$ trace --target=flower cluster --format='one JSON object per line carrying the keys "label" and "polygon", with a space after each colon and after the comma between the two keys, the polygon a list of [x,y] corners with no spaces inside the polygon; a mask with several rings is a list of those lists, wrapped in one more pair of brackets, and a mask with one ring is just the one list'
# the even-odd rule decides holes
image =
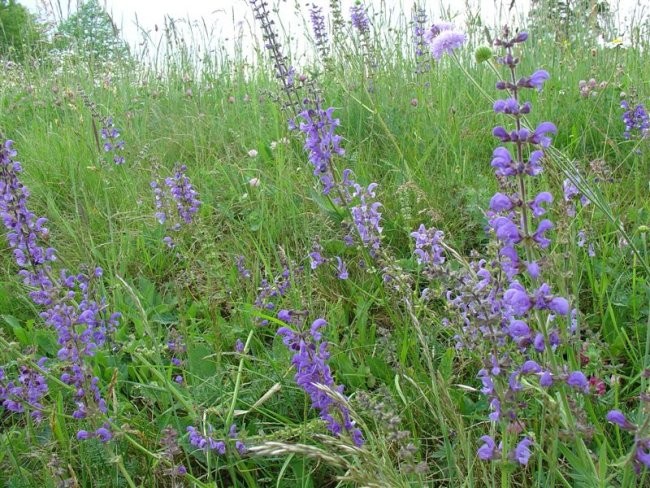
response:
{"label": "flower cluster", "polygon": [[353,27],[362,34],[369,33],[370,29],[370,21],[367,14],[366,7],[360,2],[356,2],[350,9],[350,16]]}
{"label": "flower cluster", "polygon": [[424,34],[424,41],[428,44],[432,57],[439,61],[445,53],[450,54],[455,50],[459,48],[465,43],[467,39],[465,34],[456,29],[454,25],[448,22],[439,22],[433,24]]}
{"label": "flower cluster", "polygon": [[607,88],[608,84],[607,80],[599,83],[593,78],[589,79],[591,80],[586,81],[581,79],[578,84],[580,95],[585,98],[590,97],[597,97],[599,93],[598,89],[601,91]]}
{"label": "flower cluster", "polygon": [[295,381],[310,396],[313,408],[319,410],[320,416],[326,423],[327,427],[334,435],[339,436],[345,431],[349,434],[355,445],[359,446],[363,444],[362,433],[355,425],[346,406],[317,385],[322,385],[342,395],[344,387],[335,385],[330,368],[327,362],[329,358],[328,343],[324,341],[320,330],[328,324],[323,318],[315,319],[307,331],[303,326],[302,319],[304,315],[286,310],[280,310],[277,317],[288,325],[294,325],[296,329],[286,326],[280,327],[277,332],[289,350],[293,352],[292,363],[296,370]]}
{"label": "flower cluster", "polygon": [[15,381],[9,380],[5,372],[4,368],[0,368],[0,404],[9,411],[17,413],[22,413],[28,411],[35,420],[40,422],[43,418],[43,406],[41,402],[43,398],[48,392],[48,386],[45,378],[39,371],[43,369],[46,358],[41,358],[37,363],[38,369],[23,365],[20,366],[18,375]]}
{"label": "flower cluster", "polygon": [[334,106],[325,110],[317,106],[302,111],[299,115],[303,120],[298,127],[305,137],[304,149],[308,152],[309,160],[314,168],[313,174],[318,177],[323,187],[323,194],[328,195],[335,186],[335,179],[333,161],[335,156],[343,156],[345,152],[340,145],[342,138],[334,132],[340,124],[339,118],[333,118]]}
{"label": "flower cluster", "polygon": [[421,74],[430,71],[431,67],[431,63],[429,58],[425,56],[427,48],[427,43],[425,39],[425,34],[427,30],[426,26],[428,18],[424,8],[416,8],[413,20],[413,43],[415,51],[416,67],[416,74]]}
{"label": "flower cluster", "polygon": [[[206,452],[211,451],[219,455],[225,455],[227,450],[226,441],[213,439],[212,430],[209,426],[209,432],[205,435],[200,433],[194,426],[188,426],[187,429],[189,443],[195,447]],[[241,440],[237,439],[237,434],[236,425],[234,424],[230,426],[228,437],[233,440],[234,440],[235,448],[239,454],[245,454],[247,450],[245,445]]]}
{"label": "flower cluster", "polygon": [[[559,365],[555,353],[565,336],[562,325],[574,314],[567,299],[553,293],[550,284],[544,281],[544,255],[551,242],[548,232],[555,226],[546,216],[547,208],[554,199],[548,190],[531,194],[531,183],[526,179],[539,175],[543,171],[544,151],[551,143],[550,135],[557,131],[551,122],[541,122],[534,131],[525,127],[523,117],[531,113],[531,104],[520,100],[521,90],[528,88],[540,90],[549,76],[546,71],[539,70],[529,77],[516,78],[516,69],[520,60],[513,55],[513,47],[527,39],[527,33],[521,32],[511,37],[508,30],[504,28],[504,39],[497,39],[495,43],[506,51],[497,61],[510,71],[509,80],[496,82],[497,89],[507,91],[507,98],[496,100],[493,111],[511,118],[515,127],[510,130],[498,125],[492,134],[504,144],[494,150],[491,164],[502,187],[491,199],[487,213],[488,230],[493,240],[484,259],[475,253],[467,271],[444,269],[445,256],[441,232],[422,226],[410,235],[416,240],[416,258],[432,278],[437,276],[447,280],[448,290],[446,297],[453,318],[447,324],[457,323],[456,342],[458,348],[475,351],[484,363],[477,376],[482,384],[481,393],[487,397],[490,408],[489,420],[503,424],[506,432],[522,432],[524,425],[520,412],[527,404],[526,396],[530,393],[530,380],[536,377],[540,387],[546,389],[562,383],[577,391],[588,393],[591,385],[584,374]],[[528,461],[533,441],[526,436],[521,439],[513,450],[506,452],[491,436],[484,436],[477,455],[483,460],[493,460],[506,455],[509,459],[525,465]],[[450,26],[438,26],[439,35],[450,31]]]}
{"label": "flower cluster", "polygon": [[[154,202],[156,210],[155,217],[161,225],[165,225],[167,229],[173,232],[179,232],[183,225],[191,224],[194,216],[198,212],[201,202],[198,198],[198,194],[186,173],[188,166],[177,164],[174,170],[174,175],[166,178],[163,185],[157,180],[152,181],[150,185],[154,194]],[[163,241],[171,248],[175,247],[175,243],[171,236],[165,236]]]}
{"label": "flower cluster", "polygon": [[103,141],[103,148],[104,152],[113,154],[113,162],[118,165],[124,164],[125,160],[121,153],[123,150],[125,145],[124,141],[120,137],[120,131],[114,125],[112,117],[106,117],[103,121],[102,128],[100,131],[101,137]]}
{"label": "flower cluster", "polygon": [[[183,358],[187,352],[187,347],[181,335],[176,330],[172,330],[167,344],[167,348],[171,355],[171,365],[175,368],[182,368],[184,364]],[[178,384],[183,384],[184,379],[181,373],[174,375],[174,381]]]}
{"label": "flower cluster", "polygon": [[[272,311],[276,309],[278,300],[286,295],[291,285],[291,271],[288,265],[285,264],[282,273],[271,282],[265,278],[261,280],[257,295],[254,303],[255,307],[264,312]],[[263,319],[259,321],[260,325],[264,326],[268,325],[268,320]]]}
{"label": "flower cluster", "polygon": [[310,7],[310,16],[314,37],[316,47],[324,61],[329,56],[329,41],[325,24],[325,18],[321,9],[323,8],[314,3],[312,3]]}
{"label": "flower cluster", "polygon": [[[333,195],[332,199],[334,203],[348,207],[350,211],[355,228],[363,246],[369,249],[371,253],[375,253],[379,250],[382,230],[380,225],[381,213],[379,209],[382,204],[376,200],[375,188],[379,185],[372,183],[366,187],[360,185],[352,179],[352,172],[349,168],[343,171],[339,180],[333,163],[335,155],[343,156],[345,152],[340,143],[342,138],[334,132],[340,124],[339,120],[333,117],[334,108],[323,109],[317,106],[317,108],[305,110],[300,114],[304,121],[300,125],[300,130],[305,136],[305,143],[304,147],[308,154],[309,159],[314,168],[314,175],[318,177],[321,183],[324,195]],[[312,259],[312,269],[318,266],[319,259]],[[349,235],[344,239],[348,244],[353,242],[353,237]]]}
{"label": "flower cluster", "polygon": [[644,105],[639,103],[633,109],[626,100],[622,100],[620,105],[625,111],[622,117],[625,127],[624,133],[623,134],[625,139],[630,139],[636,131],[638,133],[638,137],[642,139],[647,138],[650,134],[650,118]]}
{"label": "flower cluster", "polygon": [[[13,251],[14,257],[24,284],[30,289],[29,296],[35,304],[43,308],[40,317],[56,332],[59,349],[57,356],[63,363],[62,381],[74,388],[76,408],[72,415],[77,419],[83,419],[92,414],[106,414],[107,408],[98,386],[99,379],[92,374],[92,369],[84,359],[94,356],[96,351],[104,345],[108,335],[114,330],[120,317],[119,313],[108,314],[105,298],[98,298],[95,283],[102,275],[101,267],[74,275],[63,269],[56,275],[50,264],[56,260],[56,251],[52,248],[45,248],[39,243],[47,239],[49,232],[45,226],[46,218],[37,218],[28,208],[29,191],[20,181],[19,174],[22,170],[21,165],[13,159],[17,154],[13,147],[13,141],[5,141],[0,150],[0,217],[7,230],[6,238]],[[102,432],[98,436],[101,440],[111,438]]]}

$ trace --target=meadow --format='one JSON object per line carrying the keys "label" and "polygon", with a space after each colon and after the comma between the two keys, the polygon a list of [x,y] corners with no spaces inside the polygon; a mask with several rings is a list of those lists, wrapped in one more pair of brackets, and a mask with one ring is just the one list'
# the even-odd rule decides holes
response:
{"label": "meadow", "polygon": [[316,28],[303,34],[310,53],[294,66],[272,8],[259,0],[247,4],[256,14],[254,52],[216,55],[197,50],[167,25],[166,42],[150,65],[130,57],[98,59],[79,52],[53,53],[19,63],[2,60],[0,102],[0,485],[10,487],[603,487],[650,487],[650,122],[647,116],[650,28],[642,21],[614,29],[605,11],[541,9],[507,28],[483,25],[477,16],[453,25],[419,7],[403,13],[396,29],[382,14],[369,15],[363,4],[343,12],[336,0],[303,10]]}

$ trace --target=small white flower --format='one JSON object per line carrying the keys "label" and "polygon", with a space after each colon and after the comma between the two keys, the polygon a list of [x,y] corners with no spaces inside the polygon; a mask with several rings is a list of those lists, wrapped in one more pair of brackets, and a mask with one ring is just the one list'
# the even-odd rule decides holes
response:
{"label": "small white flower", "polygon": [[260,179],[256,177],[249,179],[249,186],[254,187],[259,187],[261,182],[260,183]]}
{"label": "small white flower", "polygon": [[271,150],[275,150],[277,146],[278,142],[274,141],[273,140],[270,144],[270,148]]}
{"label": "small white flower", "polygon": [[252,158],[253,158],[257,157],[258,153],[258,151],[254,149],[252,149],[248,151],[248,156]]}

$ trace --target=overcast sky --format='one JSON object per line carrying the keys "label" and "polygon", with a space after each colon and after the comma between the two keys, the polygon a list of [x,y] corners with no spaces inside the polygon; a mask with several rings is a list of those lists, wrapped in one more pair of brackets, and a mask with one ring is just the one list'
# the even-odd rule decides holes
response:
{"label": "overcast sky", "polygon": [[[116,24],[129,44],[135,46],[143,39],[140,29],[150,33],[155,43],[162,31],[154,32],[155,26],[163,27],[166,16],[207,26],[214,47],[224,43],[228,45],[239,30],[243,30],[246,35],[254,20],[247,0],[99,0],[113,17]],[[511,0],[420,0],[419,4],[425,4],[429,14],[435,18],[448,17],[442,13],[447,12],[461,22],[465,11],[465,5],[469,4],[473,13],[480,12],[485,24],[501,25],[512,21],[502,4],[509,5]],[[300,17],[296,15],[296,5],[302,6],[302,12],[308,16],[306,6],[313,2],[320,5],[327,11],[328,0],[267,0],[271,6],[278,5],[283,25],[292,32],[301,33],[303,29]],[[414,0],[365,0],[365,4],[376,11],[387,10],[410,12]],[[630,15],[635,6],[647,16],[649,9],[647,0],[610,0],[611,5],[620,5],[621,18]],[[78,0],[18,0],[36,13],[42,4],[53,5],[61,5],[64,12],[70,7],[73,11]],[[521,16],[527,9],[531,0],[515,0],[516,9]],[[342,0],[343,11],[346,16],[355,0]]]}

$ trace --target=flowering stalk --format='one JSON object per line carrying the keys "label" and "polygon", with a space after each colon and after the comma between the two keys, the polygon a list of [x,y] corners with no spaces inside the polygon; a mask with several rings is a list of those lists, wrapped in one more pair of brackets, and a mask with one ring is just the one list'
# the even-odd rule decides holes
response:
{"label": "flowering stalk", "polygon": [[323,61],[327,61],[329,57],[329,41],[325,24],[325,18],[321,9],[323,8],[314,3],[312,3],[310,7],[310,15],[314,38],[316,47]]}
{"label": "flowering stalk", "polygon": [[[345,431],[351,438],[355,445],[359,446],[363,444],[362,433],[355,425],[346,406],[336,401],[318,385],[323,385],[338,393],[343,395],[343,386],[335,385],[330,368],[327,362],[329,358],[328,343],[323,340],[320,329],[327,325],[326,321],[321,318],[314,321],[308,331],[304,328],[301,314],[282,309],[278,314],[278,318],[288,325],[279,328],[277,334],[283,337],[283,342],[290,351],[294,352],[292,363],[296,370],[295,380],[298,385],[310,396],[313,408],[319,410],[321,418],[326,422],[328,430],[338,437]],[[293,325],[295,329],[288,326]]]}
{"label": "flowering stalk", "polygon": [[[531,104],[520,100],[521,90],[528,88],[541,89],[549,74],[541,69],[529,77],[516,77],[516,68],[520,60],[514,56],[513,47],[527,40],[527,34],[522,32],[513,36],[504,28],[503,38],[494,42],[506,52],[497,60],[509,70],[509,79],[496,83],[497,89],[507,92],[508,98],[494,102],[494,111],[505,115],[514,122],[514,129],[508,130],[499,125],[492,132],[501,142],[514,145],[514,155],[506,145],[494,149],[492,165],[503,189],[492,197],[487,214],[492,241],[485,259],[475,254],[468,270],[459,273],[446,269],[441,232],[422,227],[411,235],[416,239],[416,256],[430,277],[442,278],[448,282],[447,302],[453,314],[447,325],[459,324],[455,337],[458,348],[476,352],[484,364],[478,375],[483,386],[481,392],[487,397],[490,408],[489,420],[502,426],[501,440],[498,444],[492,436],[484,436],[477,453],[483,461],[502,459],[524,465],[529,461],[535,441],[525,435],[513,446],[514,437],[525,431],[523,408],[528,404],[527,397],[531,393],[530,381],[536,378],[542,390],[553,386],[588,393],[591,387],[584,374],[559,364],[557,352],[567,334],[558,322],[572,313],[568,300],[552,293],[550,285],[543,281],[545,259],[541,258],[551,242],[547,234],[554,224],[544,217],[553,198],[546,190],[531,196],[529,178],[541,174],[544,152],[557,128],[549,122],[542,122],[534,131],[524,127],[524,116],[531,112]],[[442,34],[452,31],[443,25],[431,41],[433,55],[455,49]],[[569,427],[575,429],[565,391],[560,392]]]}
{"label": "flowering stalk", "polygon": [[366,72],[365,75],[369,82],[368,91],[373,91],[373,80],[377,65],[373,48],[370,36],[370,22],[365,5],[359,0],[350,8],[350,15],[352,26],[358,33],[361,45]]}
{"label": "flowering stalk", "polygon": [[417,6],[414,8],[413,23],[413,42],[415,53],[416,68],[415,72],[417,76],[430,71],[431,67],[430,57],[426,56],[427,44],[425,38],[427,19],[426,9]]}
{"label": "flowering stalk", "polygon": [[281,46],[274,26],[275,22],[270,17],[270,13],[268,9],[268,2],[261,0],[248,0],[253,10],[255,18],[259,21],[263,36],[264,46],[269,52],[276,72],[276,76],[282,85],[282,89],[286,99],[282,108],[288,111],[292,117],[301,110],[302,104],[296,88],[295,77],[295,68],[287,64],[287,58],[282,52]]}
{"label": "flowering stalk", "polygon": [[[155,216],[159,223],[172,232],[179,232],[183,226],[191,224],[195,215],[199,209],[201,202],[198,198],[198,193],[186,173],[188,166],[177,164],[174,170],[173,176],[166,177],[163,185],[158,179],[151,182],[150,185],[154,194],[154,202],[156,210]],[[169,248],[175,247],[175,240],[169,235],[162,238]]]}
{"label": "flowering stalk", "polygon": [[[104,416],[107,412],[106,404],[99,389],[99,379],[92,374],[92,369],[87,362],[105,343],[109,334],[117,327],[120,313],[108,314],[105,298],[97,298],[94,284],[102,275],[101,267],[74,275],[62,270],[56,275],[51,265],[56,259],[56,252],[52,247],[44,248],[40,241],[46,241],[49,234],[45,218],[37,218],[28,208],[29,191],[20,180],[21,164],[14,160],[17,153],[13,148],[13,141],[6,140],[0,148],[0,217],[7,231],[6,236],[24,284],[30,289],[29,296],[36,305],[44,309],[39,315],[57,334],[57,341],[60,348],[57,355],[64,366],[60,381],[74,388],[76,408],[71,416],[79,420],[91,416]],[[110,439],[110,431],[104,427],[99,428],[104,430],[93,433],[105,442]],[[79,431],[78,438],[83,439],[91,436],[85,431]]]}

